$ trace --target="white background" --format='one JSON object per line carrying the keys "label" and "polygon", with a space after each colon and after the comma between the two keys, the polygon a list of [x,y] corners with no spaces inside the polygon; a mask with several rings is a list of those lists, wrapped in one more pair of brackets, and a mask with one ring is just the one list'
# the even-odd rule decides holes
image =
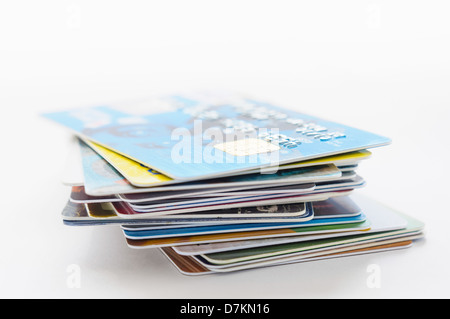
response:
{"label": "white background", "polygon": [[[450,117],[450,25],[448,1],[194,1],[96,1],[56,0],[52,1],[1,1],[0,6],[1,204],[0,257],[0,297],[7,298],[290,298],[407,298],[450,297],[449,212],[448,204]],[[174,91],[181,89],[225,89],[247,93],[296,110],[372,131],[393,138],[392,145],[374,150],[372,158],[362,164],[359,172],[368,182],[367,188],[358,191],[426,222],[426,239],[407,250],[255,270],[216,276],[189,277],[181,275],[157,250],[134,250],[127,247],[120,229],[115,227],[77,228],[62,225],[60,214],[70,190],[60,184],[60,170],[66,157],[69,135],[65,130],[39,118],[38,113],[77,106],[92,105]],[[79,266],[81,273],[80,289],[67,286],[68,267],[73,264]],[[367,270],[372,263],[380,268],[381,288],[370,288],[366,282],[370,274]]]}

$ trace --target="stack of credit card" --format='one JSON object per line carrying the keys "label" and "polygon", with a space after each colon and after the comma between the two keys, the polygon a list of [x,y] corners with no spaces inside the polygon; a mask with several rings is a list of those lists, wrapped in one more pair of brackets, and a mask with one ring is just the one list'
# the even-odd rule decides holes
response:
{"label": "stack of credit card", "polygon": [[358,165],[372,156],[370,149],[390,144],[389,138],[245,97],[197,95],[163,96],[151,105],[171,106],[169,112],[149,113],[149,105],[135,109],[107,106],[91,107],[48,113],[44,116],[62,125],[74,134],[73,151],[62,182],[71,187],[70,197],[62,213],[63,222],[68,225],[115,225],[121,228],[128,246],[135,249],[158,248],[182,274],[193,275],[232,271],[405,248],[423,236],[423,223],[353,192],[365,185],[365,180],[357,173]]}

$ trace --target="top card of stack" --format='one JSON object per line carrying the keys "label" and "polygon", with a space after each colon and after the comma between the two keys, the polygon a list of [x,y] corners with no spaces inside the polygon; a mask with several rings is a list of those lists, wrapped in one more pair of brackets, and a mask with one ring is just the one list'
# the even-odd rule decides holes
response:
{"label": "top card of stack", "polygon": [[165,99],[175,107],[172,111],[162,113],[138,114],[120,110],[114,107],[103,106],[68,110],[44,114],[44,116],[69,128],[85,140],[91,141],[165,175],[171,179],[183,181],[204,179],[241,174],[248,171],[354,151],[390,144],[390,139],[379,135],[272,105],[251,99],[232,99],[213,102],[181,96],[170,96]]}

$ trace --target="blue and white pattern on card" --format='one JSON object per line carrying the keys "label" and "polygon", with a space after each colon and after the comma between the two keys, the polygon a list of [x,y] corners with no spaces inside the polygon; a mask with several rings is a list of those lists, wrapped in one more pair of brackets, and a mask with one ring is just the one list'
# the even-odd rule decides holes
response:
{"label": "blue and white pattern on card", "polygon": [[272,166],[385,145],[390,143],[390,139],[373,133],[274,106],[266,103],[248,99],[237,100],[232,102],[209,104],[180,96],[172,96],[174,103],[178,106],[176,110],[159,114],[139,115],[123,112],[108,106],[91,107],[44,114],[44,116],[69,128],[79,135],[106,147],[177,180],[191,180],[230,175],[238,172]]}

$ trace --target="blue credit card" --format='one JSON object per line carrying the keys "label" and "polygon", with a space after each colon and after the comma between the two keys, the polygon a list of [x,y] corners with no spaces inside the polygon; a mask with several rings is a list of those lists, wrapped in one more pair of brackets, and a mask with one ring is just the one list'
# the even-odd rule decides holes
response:
{"label": "blue credit card", "polygon": [[[292,228],[315,226],[321,226],[343,224],[350,224],[366,222],[366,216],[362,213],[356,216],[338,218],[340,217],[336,217],[317,219],[312,219],[307,221],[301,222],[257,223],[233,224],[222,224],[202,226],[201,225],[166,229],[162,230],[158,229],[153,230],[149,229],[139,230],[138,228],[134,230],[128,229],[122,229],[126,238],[135,239],[141,239],[158,238],[184,236],[188,236],[204,234],[224,233],[246,231],[267,230],[271,229]],[[313,214],[311,204],[308,202],[307,211]]]}
{"label": "blue credit card", "polygon": [[336,218],[325,220],[327,219],[310,220],[310,221],[295,223],[259,223],[237,224],[229,224],[215,225],[191,227],[177,228],[134,231],[123,229],[125,237],[131,239],[140,239],[161,238],[172,237],[191,236],[195,235],[225,233],[247,231],[268,230],[272,229],[293,228],[297,228],[315,226],[322,226],[344,224],[354,224],[361,223],[366,221],[366,216],[362,214],[357,217]]}
{"label": "blue credit card", "polygon": [[158,114],[136,115],[118,110],[112,107],[104,106],[76,109],[44,114],[44,116],[69,128],[77,134],[117,152],[177,180],[195,180],[230,175],[243,171],[295,162],[352,151],[381,146],[390,143],[390,139],[373,133],[282,108],[263,102],[247,99],[227,103],[205,104],[199,101],[181,96],[172,96],[172,100],[178,106],[177,110]]}

